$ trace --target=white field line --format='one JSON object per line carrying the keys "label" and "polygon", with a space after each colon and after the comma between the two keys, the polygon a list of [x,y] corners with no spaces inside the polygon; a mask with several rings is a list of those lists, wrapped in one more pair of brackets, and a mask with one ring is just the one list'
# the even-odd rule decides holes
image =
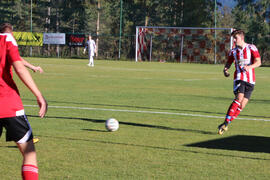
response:
{"label": "white field line", "polygon": [[210,74],[217,75],[221,73],[215,72],[205,72],[193,70],[193,71],[184,70],[180,70],[174,69],[176,70],[168,69],[157,69],[159,70],[153,69],[136,68],[129,68],[113,67],[104,67],[102,66],[97,68],[102,69],[106,69],[118,71],[130,71],[147,72],[168,72],[173,73],[171,72],[181,73],[198,74]]}
{"label": "white field line", "polygon": [[[180,113],[167,112],[149,111],[131,110],[119,109],[115,109],[97,108],[81,107],[63,106],[48,106],[49,108],[64,109],[75,109],[86,110],[103,111],[121,112],[139,113],[153,114],[157,114],[174,115],[185,116],[198,117],[215,118],[220,119],[224,119],[224,117],[218,116],[203,115],[199,114]],[[238,118],[236,119],[246,120],[259,121],[263,121],[270,122],[270,119],[265,119],[247,118]],[[23,105],[26,107],[39,107],[36,105]]]}
{"label": "white field line", "polygon": [[[127,79],[139,80],[153,80],[170,81],[183,81],[187,82],[196,81],[216,81],[222,79],[220,78],[212,78],[196,79],[180,79],[182,78],[175,79],[171,78],[173,79],[154,78],[143,78],[145,77],[140,78],[132,77],[133,78],[129,78]],[[120,78],[110,77],[112,76],[96,75],[89,75],[86,77],[95,78],[108,78],[113,79],[111,78],[118,79]],[[61,73],[47,73],[45,74],[49,75],[56,76],[54,75],[60,76],[58,75],[63,76],[67,76],[67,74]],[[71,74],[68,75],[72,76]],[[126,79],[128,78],[124,78]]]}
{"label": "white field line", "polygon": [[[189,71],[190,70],[184,70],[178,69],[180,70],[174,69],[175,70],[169,69],[157,69],[159,70],[154,69],[136,68],[129,68],[113,67],[99,66],[98,65],[94,67],[97,69],[105,69],[117,71],[129,71],[146,72],[174,72],[181,73],[198,74],[207,74],[218,75],[222,73],[222,71],[222,70],[220,71],[221,73],[217,72],[205,72],[193,70]],[[43,64],[45,65],[52,66],[56,66],[58,65],[62,67],[65,66],[70,67],[71,65],[73,69],[76,68],[80,68],[81,70],[81,66],[74,66],[74,64]],[[80,65],[85,65],[81,63],[80,63]]]}

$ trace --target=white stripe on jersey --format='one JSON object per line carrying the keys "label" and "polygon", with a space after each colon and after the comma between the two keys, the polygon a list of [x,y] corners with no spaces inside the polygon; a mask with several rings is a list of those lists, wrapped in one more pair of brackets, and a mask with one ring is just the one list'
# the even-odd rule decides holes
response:
{"label": "white stripe on jersey", "polygon": [[236,75],[234,80],[242,80],[246,82],[248,82],[252,84],[255,84],[255,78],[254,80],[255,75],[254,73],[254,69],[251,69],[247,71],[244,70],[244,66],[252,64],[254,60],[252,56],[252,51],[258,51],[256,47],[256,46],[248,44],[246,44],[246,45],[243,49],[237,48],[237,47],[232,50],[232,52],[231,52],[233,56],[235,61]]}
{"label": "white stripe on jersey", "polygon": [[18,46],[17,43],[12,34],[8,33],[1,33],[0,35],[8,36],[6,38],[7,43],[8,42],[13,42],[11,43],[15,46]]}

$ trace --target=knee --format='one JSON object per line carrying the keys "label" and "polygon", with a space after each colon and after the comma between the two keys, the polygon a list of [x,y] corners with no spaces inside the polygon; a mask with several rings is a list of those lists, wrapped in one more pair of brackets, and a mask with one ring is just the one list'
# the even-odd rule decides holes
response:
{"label": "knee", "polygon": [[246,105],[246,103],[241,103],[240,107],[242,108],[240,109],[244,109]]}
{"label": "knee", "polygon": [[244,109],[248,102],[248,99],[245,98],[241,101],[240,106],[243,110]]}
{"label": "knee", "polygon": [[243,97],[236,97],[236,100],[241,103],[242,103],[243,99]]}

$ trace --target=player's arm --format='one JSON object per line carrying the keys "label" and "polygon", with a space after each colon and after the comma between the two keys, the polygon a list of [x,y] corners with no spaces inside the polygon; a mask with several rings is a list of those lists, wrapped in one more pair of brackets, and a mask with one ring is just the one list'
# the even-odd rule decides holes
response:
{"label": "player's arm", "polygon": [[230,68],[232,64],[233,63],[227,62],[224,67],[224,69],[229,70],[227,69],[231,69]]}
{"label": "player's arm", "polygon": [[88,42],[87,42],[85,47],[83,51],[83,54],[87,53],[86,52],[86,50],[88,46]]}
{"label": "player's arm", "polygon": [[244,66],[244,69],[247,71],[251,69],[257,68],[257,67],[261,66],[261,58],[258,50],[256,46],[254,45],[252,45],[251,48],[251,55],[254,59],[254,63],[253,64]]}
{"label": "player's arm", "polygon": [[94,43],[94,50],[95,54],[97,54],[97,50],[95,42]]}
{"label": "player's arm", "polygon": [[246,66],[243,68],[247,71],[251,69],[256,68],[261,66],[261,58],[259,57],[257,58],[255,58],[255,60],[253,64],[251,65]]}
{"label": "player's arm", "polygon": [[45,99],[42,95],[35,83],[30,74],[22,62],[23,61],[16,61],[12,64],[16,73],[24,84],[29,88],[32,93],[36,96],[39,107],[40,107],[39,115],[42,119],[44,117],[47,111],[47,103]]}
{"label": "player's arm", "polygon": [[234,59],[232,54],[230,51],[230,54],[226,63],[224,67],[223,72],[225,77],[229,77],[230,75],[228,71],[229,70],[231,66],[234,61]]}
{"label": "player's arm", "polygon": [[43,73],[44,72],[42,68],[39,66],[35,66],[29,63],[25,60],[22,58],[21,59],[21,60],[24,65],[25,66],[30,69],[34,72],[40,71],[38,72]]}

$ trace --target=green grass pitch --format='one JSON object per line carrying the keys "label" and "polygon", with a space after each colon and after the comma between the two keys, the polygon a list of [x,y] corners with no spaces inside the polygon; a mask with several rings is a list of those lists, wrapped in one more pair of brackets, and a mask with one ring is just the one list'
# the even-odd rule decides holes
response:
{"label": "green grass pitch", "polygon": [[[38,118],[38,110],[35,98],[22,84],[14,74],[15,79],[18,85],[25,108],[35,136],[40,138],[40,142],[36,144],[40,179],[148,179],[192,179],[197,180],[214,179],[270,179],[270,98],[269,94],[270,84],[270,69],[263,67],[256,69],[257,83],[250,102],[237,119],[230,126],[228,132],[221,136],[217,134],[217,126],[222,122],[228,107],[233,100],[232,85],[232,76],[226,79],[222,73],[223,65],[184,64],[113,61],[96,60],[94,69],[87,66],[87,60],[69,59],[26,58],[31,63],[42,66],[44,74],[30,72],[49,103],[49,108],[46,118],[42,119]],[[22,157],[13,142],[5,142],[5,133],[0,140],[0,156],[1,162],[0,179],[12,180],[21,178],[20,172]],[[119,130],[115,132],[107,132],[105,128],[105,120],[112,117],[118,119],[120,123]],[[232,75],[234,70],[229,70]]]}

